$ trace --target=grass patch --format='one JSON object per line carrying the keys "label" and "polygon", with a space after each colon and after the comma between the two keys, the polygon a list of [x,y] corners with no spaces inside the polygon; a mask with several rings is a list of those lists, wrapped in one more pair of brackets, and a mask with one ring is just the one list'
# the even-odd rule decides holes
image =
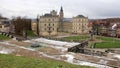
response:
{"label": "grass patch", "polygon": [[5,36],[4,36],[0,34],[0,40],[6,40],[11,39],[9,37]]}
{"label": "grass patch", "polygon": [[69,40],[76,40],[74,41],[78,40],[77,41],[81,40],[85,40],[91,37],[87,36],[71,36],[69,37],[65,37],[62,39]]}
{"label": "grass patch", "polygon": [[[120,42],[99,42],[101,43],[95,43],[97,44],[93,47],[96,48],[120,48]],[[92,46],[94,45],[93,43]]]}
{"label": "grass patch", "polygon": [[31,37],[35,37],[36,35],[32,32],[34,31],[29,31],[31,30],[27,31],[27,36]]}
{"label": "grass patch", "polygon": [[[106,37],[100,36],[96,36],[95,38],[100,41],[103,41],[98,43],[96,42],[95,46],[94,43],[91,43],[90,47],[99,48],[120,48],[120,40],[116,38]],[[77,41],[75,40],[80,41],[85,40],[90,38],[91,37],[84,35],[80,35],[82,36],[77,36],[65,37],[62,39],[70,41],[72,40]]]}
{"label": "grass patch", "polygon": [[33,58],[23,57],[19,57],[11,55],[6,55],[0,54],[0,68],[91,68],[93,67],[83,66],[75,65],[60,61],[58,61],[47,59],[39,59]]}
{"label": "grass patch", "polygon": [[96,36],[96,39],[101,40],[103,41],[98,43],[96,42],[95,44],[93,43],[92,42],[91,47],[96,48],[120,48],[120,40],[116,38],[106,37],[102,37],[98,36],[97,38]]}
{"label": "grass patch", "polygon": [[101,36],[95,38],[103,41],[110,41],[108,42],[113,41],[120,41],[120,40],[114,39],[116,38],[106,37],[99,37]]}

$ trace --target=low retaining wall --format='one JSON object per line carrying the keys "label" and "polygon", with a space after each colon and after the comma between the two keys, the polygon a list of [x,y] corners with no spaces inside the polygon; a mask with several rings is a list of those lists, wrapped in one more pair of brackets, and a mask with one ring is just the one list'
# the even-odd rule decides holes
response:
{"label": "low retaining wall", "polygon": [[2,32],[0,32],[1,35],[6,36],[10,38],[16,38],[14,36],[8,33]]}
{"label": "low retaining wall", "polygon": [[89,55],[102,56],[106,56],[107,54],[107,52],[103,52],[95,50],[88,48],[87,49],[88,44],[88,41],[85,41],[80,44],[75,46],[74,46],[70,48],[68,48],[68,52],[70,52],[81,53]]}

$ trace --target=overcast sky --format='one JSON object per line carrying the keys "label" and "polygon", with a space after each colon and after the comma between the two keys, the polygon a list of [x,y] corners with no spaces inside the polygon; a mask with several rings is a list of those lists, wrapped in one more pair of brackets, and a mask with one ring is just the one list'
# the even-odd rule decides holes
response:
{"label": "overcast sky", "polygon": [[45,13],[49,13],[49,11],[53,10],[53,9],[57,11],[58,13],[59,11],[61,6],[63,6],[65,17],[71,17],[81,14],[89,17],[90,18],[94,18],[92,19],[98,18],[115,17],[120,17],[120,0],[0,0],[0,14],[4,16],[9,17],[9,18],[13,16],[26,16],[32,18],[36,18],[37,14],[41,15]]}

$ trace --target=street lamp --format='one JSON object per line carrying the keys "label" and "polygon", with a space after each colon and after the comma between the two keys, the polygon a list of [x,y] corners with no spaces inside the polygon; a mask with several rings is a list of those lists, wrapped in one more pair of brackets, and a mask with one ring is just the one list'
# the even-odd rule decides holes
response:
{"label": "street lamp", "polygon": [[92,30],[89,31],[90,36],[90,40],[93,40],[94,31]]}
{"label": "street lamp", "polygon": [[37,34],[39,37],[39,14],[37,17]]}

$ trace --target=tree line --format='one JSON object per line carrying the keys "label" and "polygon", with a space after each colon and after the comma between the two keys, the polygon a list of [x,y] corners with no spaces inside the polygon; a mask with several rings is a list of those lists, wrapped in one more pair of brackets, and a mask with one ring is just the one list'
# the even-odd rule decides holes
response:
{"label": "tree line", "polygon": [[11,21],[11,23],[14,27],[14,33],[18,35],[23,35],[24,32],[27,32],[27,30],[31,30],[31,19],[24,18],[20,17],[15,17],[17,18],[13,18]]}

